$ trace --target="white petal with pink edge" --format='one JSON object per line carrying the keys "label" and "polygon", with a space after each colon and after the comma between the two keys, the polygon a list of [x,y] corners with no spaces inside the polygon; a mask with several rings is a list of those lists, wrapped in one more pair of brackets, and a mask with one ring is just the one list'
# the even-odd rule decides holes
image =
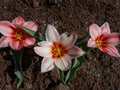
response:
{"label": "white petal with pink edge", "polygon": [[39,47],[38,46],[34,47],[34,49],[35,53],[39,55],[39,56],[46,57],[51,57],[50,48],[51,47],[47,47],[43,46],[45,47]]}
{"label": "white petal with pink edge", "polygon": [[76,46],[73,46],[68,52],[69,55],[73,58],[75,58],[81,56],[85,53],[83,50]]}
{"label": "white petal with pink edge", "polygon": [[101,34],[101,30],[99,26],[96,24],[92,24],[90,27],[89,33],[90,31],[90,35],[93,39],[97,39],[95,38],[97,37]]}
{"label": "white petal with pink edge", "polygon": [[66,37],[66,35],[62,36],[61,38],[64,38],[64,39],[60,39],[62,44],[65,46],[67,47],[65,48],[69,48],[68,49],[72,47],[73,47],[73,46],[75,43],[77,39],[77,33],[75,32],[73,32],[69,37],[65,39],[65,38],[64,37]]}
{"label": "white petal with pink edge", "polygon": [[9,43],[12,39],[11,38],[6,36],[2,36],[0,40],[0,48],[6,47],[9,46]]}
{"label": "white petal with pink edge", "polygon": [[108,41],[107,41],[109,45],[115,46],[119,44],[120,42],[120,34],[115,33],[111,33],[109,36],[109,37]]}
{"label": "white petal with pink edge", "polygon": [[36,42],[35,38],[33,38],[29,37],[25,39],[23,44],[24,44],[25,47],[27,47],[35,44],[35,40]]}
{"label": "white petal with pink edge", "polygon": [[37,24],[31,21],[27,21],[29,22],[26,22],[22,25],[25,27],[36,32],[38,27],[37,28]]}
{"label": "white petal with pink edge", "polygon": [[51,25],[48,25],[47,28],[45,35],[46,35],[46,40],[50,42],[58,42],[60,38],[59,34],[55,27]]}
{"label": "white petal with pink edge", "polygon": [[60,38],[60,42],[65,43],[67,41],[68,37],[66,34],[67,33],[63,33]]}
{"label": "white petal with pink edge", "polygon": [[88,41],[87,46],[89,47],[93,47],[93,48],[97,47],[94,39],[90,38]]}
{"label": "white petal with pink edge", "polygon": [[52,43],[47,41],[42,41],[38,43],[37,44],[42,47],[43,46],[48,46],[52,45]]}
{"label": "white petal with pink edge", "polygon": [[64,71],[68,71],[66,70],[70,69],[71,65],[72,60],[71,62],[71,57],[70,56],[66,54],[66,56],[65,54],[62,58],[56,59],[54,61],[55,65],[59,68]]}
{"label": "white petal with pink edge", "polygon": [[19,16],[20,17],[17,17],[14,19],[12,21],[13,24],[22,25],[23,25],[23,24],[25,21],[23,18]]}
{"label": "white petal with pink edge", "polygon": [[101,26],[101,32],[102,34],[109,35],[110,33],[110,28],[108,23],[107,22],[105,23]]}
{"label": "white petal with pink edge", "polygon": [[10,22],[6,21],[1,21],[0,24],[0,33],[1,33],[6,36],[11,36],[14,32],[11,27],[14,27]]}
{"label": "white petal with pink edge", "polygon": [[53,60],[50,58],[43,58],[41,66],[41,71],[42,73],[47,72],[53,69],[54,67]]}
{"label": "white petal with pink edge", "polygon": [[14,50],[20,50],[23,46],[23,42],[21,41],[16,41],[14,40],[10,42],[10,47]]}

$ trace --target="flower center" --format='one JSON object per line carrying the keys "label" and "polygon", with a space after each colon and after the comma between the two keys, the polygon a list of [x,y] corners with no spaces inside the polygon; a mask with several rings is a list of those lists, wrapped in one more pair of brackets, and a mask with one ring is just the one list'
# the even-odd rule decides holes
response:
{"label": "flower center", "polygon": [[65,55],[68,51],[67,51],[66,47],[59,43],[54,42],[52,48],[51,46],[51,50],[52,58],[59,58]]}
{"label": "flower center", "polygon": [[99,48],[100,47],[103,45],[103,41],[101,40],[96,40],[96,44]]}
{"label": "flower center", "polygon": [[23,36],[22,35],[22,34],[17,32],[15,33],[15,37],[17,40],[21,40]]}

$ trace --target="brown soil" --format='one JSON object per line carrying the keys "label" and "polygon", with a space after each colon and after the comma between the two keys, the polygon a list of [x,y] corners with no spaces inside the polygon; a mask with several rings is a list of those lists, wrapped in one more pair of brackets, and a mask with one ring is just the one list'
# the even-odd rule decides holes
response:
{"label": "brown soil", "polygon": [[[39,29],[40,32],[44,33],[46,24],[54,24],[60,33],[67,32],[71,33],[73,31],[77,31],[79,36],[80,37],[84,36],[87,31],[88,33],[88,31],[90,24],[95,23],[102,25],[105,21],[109,22],[112,32],[120,32],[120,1],[118,0],[0,0],[0,20],[7,20],[11,21],[13,19],[18,16],[22,16],[26,21],[31,20],[37,22]],[[23,86],[19,89],[18,90],[72,90],[120,90],[120,62],[119,58],[115,58],[108,55],[104,54],[97,49],[95,49],[91,52],[87,52],[87,58],[85,66],[84,66],[80,69],[79,69],[71,83],[70,82],[69,88],[65,88],[60,82],[58,75],[55,70],[50,71],[52,72],[45,73],[41,73],[40,70],[41,60],[38,55],[36,55],[33,51],[33,49],[25,49],[24,53],[24,57],[22,62],[23,64],[24,82]],[[14,64],[12,59],[8,51],[8,48],[7,48],[0,51],[0,90],[17,90],[16,88],[16,87],[18,80],[14,74]],[[120,46],[117,46],[117,48],[120,48]]]}

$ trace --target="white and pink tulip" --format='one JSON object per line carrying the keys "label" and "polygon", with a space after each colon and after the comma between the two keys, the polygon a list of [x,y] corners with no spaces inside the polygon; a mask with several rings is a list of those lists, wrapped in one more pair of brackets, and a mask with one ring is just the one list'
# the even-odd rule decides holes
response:
{"label": "white and pink tulip", "polygon": [[73,33],[68,37],[65,33],[60,36],[58,32],[55,28],[54,26],[50,25],[48,25],[46,32],[46,41],[39,42],[38,45],[39,46],[34,47],[34,51],[40,56],[44,57],[42,61],[41,70],[41,72],[46,72],[51,70],[56,66],[62,70],[66,71],[66,70],[70,69],[72,62],[71,60],[74,58],[81,56],[84,54],[84,51],[78,47],[74,45],[77,39],[77,34],[75,32]]}
{"label": "white and pink tulip", "polygon": [[94,24],[93,23],[90,27],[90,30],[89,30],[91,38],[89,39],[87,47],[88,46],[89,47],[96,48],[97,47],[98,48],[103,52],[115,57],[120,57],[120,55],[118,51],[115,46],[119,44],[120,42],[120,34],[116,33],[110,33],[110,30],[109,25],[107,22],[105,23],[100,27],[98,25]]}

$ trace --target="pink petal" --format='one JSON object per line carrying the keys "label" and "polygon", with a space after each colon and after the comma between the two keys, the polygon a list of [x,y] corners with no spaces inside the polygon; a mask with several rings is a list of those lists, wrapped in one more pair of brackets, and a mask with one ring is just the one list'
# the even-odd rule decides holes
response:
{"label": "pink petal", "polygon": [[102,51],[112,56],[116,57],[120,57],[120,55],[117,49],[113,46],[108,46],[105,48],[100,48],[101,50]]}
{"label": "pink petal", "polygon": [[25,47],[27,47],[35,44],[35,40],[36,42],[35,38],[32,38],[30,37],[25,39],[23,44],[24,44]]}
{"label": "pink petal", "polygon": [[0,48],[6,47],[9,46],[9,43],[12,39],[10,37],[2,36],[0,40]]}
{"label": "pink petal", "polygon": [[100,33],[107,35],[111,34],[110,33],[110,31],[109,24],[107,22],[105,23],[101,26],[101,30],[102,32]]}
{"label": "pink petal", "polygon": [[114,33],[113,33],[109,35],[108,44],[114,46],[119,44],[120,42],[120,34]]}
{"label": "pink petal", "polygon": [[[73,32],[67,39],[66,35],[62,36],[61,36],[60,40],[62,44],[66,46],[68,49],[72,47],[73,47],[73,46],[75,43],[77,39],[77,33],[75,32]],[[66,37],[66,38],[65,39],[65,37]],[[63,39],[62,40],[62,38],[63,38]]]}
{"label": "pink petal", "polygon": [[46,33],[46,37],[47,41],[51,42],[55,42],[59,41],[60,37],[58,32],[54,26],[50,25],[48,25],[47,28]]}
{"label": "pink petal", "polygon": [[50,48],[51,47],[47,47],[43,46],[45,47],[39,47],[38,46],[34,47],[34,49],[35,53],[39,55],[39,56],[46,57],[51,57]]}
{"label": "pink petal", "polygon": [[23,42],[21,41],[14,41],[16,40],[10,42],[10,47],[14,50],[20,50],[23,46]]}
{"label": "pink petal", "polygon": [[90,38],[87,44],[88,47],[93,47],[93,48],[97,47],[94,39]]}
{"label": "pink petal", "polygon": [[101,33],[100,27],[98,25],[94,24],[93,23],[90,27],[90,31],[89,31],[92,38],[95,39],[97,38],[95,37],[98,37]]}
{"label": "pink petal", "polygon": [[0,24],[0,33],[1,33],[6,36],[10,36],[15,32],[9,27],[14,27],[10,22],[6,21],[1,21]]}
{"label": "pink petal", "polygon": [[43,58],[41,66],[41,71],[42,73],[47,72],[53,69],[54,67],[53,60],[49,58]]}
{"label": "pink petal", "polygon": [[47,41],[42,41],[37,44],[42,47],[45,46],[49,46],[53,44]]}
{"label": "pink petal", "polygon": [[73,58],[75,58],[81,56],[85,53],[82,49],[76,46],[73,46],[68,52],[69,55]]}
{"label": "pink petal", "polygon": [[59,59],[54,60],[56,66],[62,70],[66,71],[66,70],[70,69],[71,65],[71,57],[69,55],[65,55],[65,56]]}
{"label": "pink petal", "polygon": [[14,19],[13,19],[12,23],[15,24],[20,25],[24,25],[22,24],[26,21],[21,17],[20,16],[18,17]]}
{"label": "pink petal", "polygon": [[38,27],[37,28],[37,24],[31,21],[27,21],[29,22],[25,22],[23,25],[23,26],[36,32]]}

